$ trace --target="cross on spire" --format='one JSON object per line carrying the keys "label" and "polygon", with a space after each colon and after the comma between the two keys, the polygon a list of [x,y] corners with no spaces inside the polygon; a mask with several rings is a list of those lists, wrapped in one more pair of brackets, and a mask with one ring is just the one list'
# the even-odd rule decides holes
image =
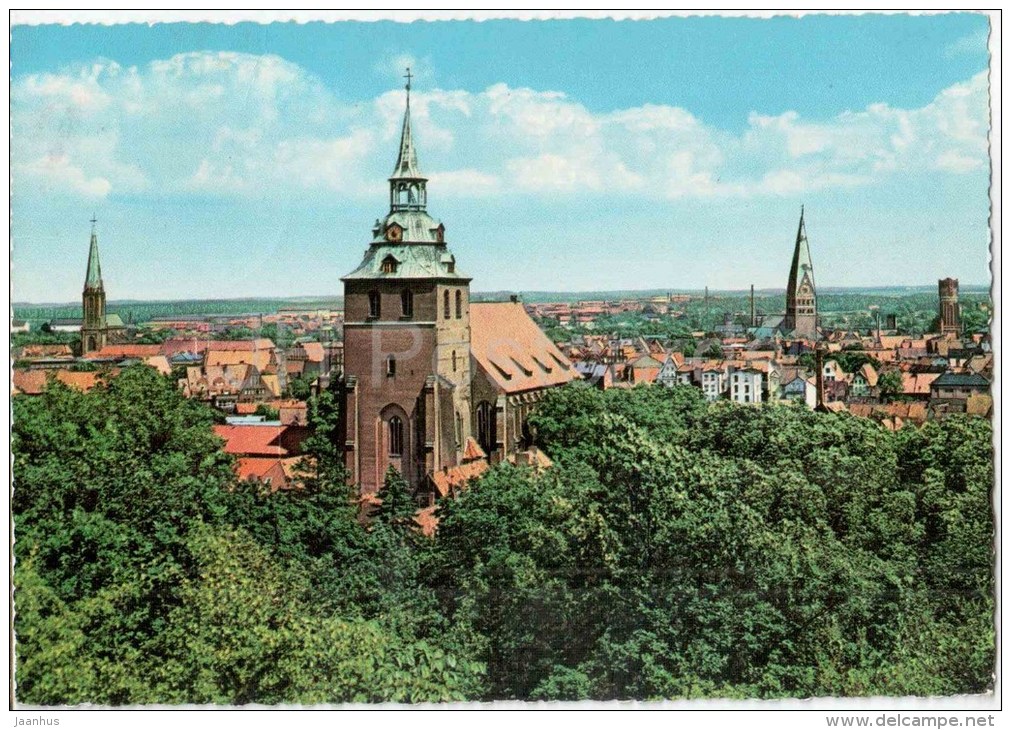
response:
{"label": "cross on spire", "polygon": [[407,79],[407,82],[405,87],[407,94],[407,103],[409,107],[409,102],[411,86],[411,82],[413,75],[409,66],[406,69],[406,73],[403,77]]}
{"label": "cross on spire", "polygon": [[97,218],[95,214],[93,212],[93,216],[90,220],[93,230],[97,222]]}

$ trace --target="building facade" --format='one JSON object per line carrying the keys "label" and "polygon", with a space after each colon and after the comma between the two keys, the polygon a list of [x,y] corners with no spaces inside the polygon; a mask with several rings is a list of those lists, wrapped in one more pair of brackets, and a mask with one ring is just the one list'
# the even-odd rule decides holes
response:
{"label": "building facade", "polygon": [[812,261],[805,227],[803,207],[802,208],[788,282],[786,297],[786,313],[783,323],[783,329],[794,336],[806,339],[815,339],[817,335],[817,296],[814,278]]}
{"label": "building facade", "polygon": [[732,401],[739,403],[763,403],[763,375],[761,371],[749,368],[744,368],[731,372],[729,382],[729,396]]}

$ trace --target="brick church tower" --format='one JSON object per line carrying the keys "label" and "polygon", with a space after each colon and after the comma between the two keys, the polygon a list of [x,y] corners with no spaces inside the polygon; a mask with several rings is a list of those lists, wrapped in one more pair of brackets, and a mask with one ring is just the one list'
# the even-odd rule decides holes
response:
{"label": "brick church tower", "polygon": [[345,460],[353,481],[364,495],[378,491],[390,466],[396,468],[414,489],[432,472],[458,464],[466,438],[471,434],[470,382],[471,378],[469,295],[469,279],[457,271],[455,259],[446,243],[444,226],[427,212],[427,180],[420,171],[413,141],[410,114],[410,72],[408,68],[407,98],[398,157],[390,181],[389,213],[374,225],[371,241],[360,265],[344,278],[345,311],[344,336],[344,396]]}
{"label": "brick church tower", "polygon": [[817,311],[816,292],[813,274],[813,266],[804,223],[804,212],[802,207],[799,225],[786,293],[786,315],[783,322],[783,329],[791,332],[794,336],[809,339],[817,339]]}
{"label": "brick church tower", "polygon": [[956,335],[960,334],[960,311],[958,297],[958,291],[959,283],[957,279],[947,278],[938,281],[940,329],[940,333],[945,334],[951,333]]}
{"label": "brick church tower", "polygon": [[83,315],[81,334],[81,343],[82,355],[102,349],[106,343],[107,335],[106,306],[106,296],[102,279],[97,237],[95,226],[96,221],[93,217],[85,285],[82,293]]}

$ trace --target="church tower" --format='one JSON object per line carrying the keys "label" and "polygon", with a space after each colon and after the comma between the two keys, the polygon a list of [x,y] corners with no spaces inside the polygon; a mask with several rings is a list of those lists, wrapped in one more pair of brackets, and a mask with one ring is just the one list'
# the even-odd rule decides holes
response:
{"label": "church tower", "polygon": [[960,334],[960,313],[958,291],[959,283],[957,279],[947,278],[938,281],[939,303],[939,314],[940,330],[942,334]]}
{"label": "church tower", "polygon": [[802,206],[795,247],[787,286],[786,313],[783,323],[783,328],[797,337],[812,339],[817,338],[817,312],[816,293],[811,256],[804,221],[804,211]]}
{"label": "church tower", "polygon": [[82,297],[83,309],[83,316],[81,332],[81,341],[82,355],[101,349],[106,343],[107,332],[106,323],[106,296],[102,279],[97,237],[95,226],[97,220],[93,217],[86,276]]}
{"label": "church tower", "polygon": [[408,68],[406,104],[396,165],[389,181],[389,212],[374,224],[371,241],[360,265],[343,279],[345,299],[344,350],[345,456],[350,475],[362,494],[374,493],[382,486],[387,469],[394,466],[414,489],[433,471],[457,465],[470,429],[470,388],[471,374],[469,300],[469,279],[460,273],[445,238],[445,226],[427,212],[427,180],[420,170],[412,133],[410,113],[411,74]]}

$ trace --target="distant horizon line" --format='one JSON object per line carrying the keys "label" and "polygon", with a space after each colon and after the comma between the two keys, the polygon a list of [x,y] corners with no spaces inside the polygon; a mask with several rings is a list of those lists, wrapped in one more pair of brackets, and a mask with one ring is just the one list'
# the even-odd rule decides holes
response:
{"label": "distant horizon line", "polygon": [[[563,295],[570,296],[583,294],[588,295],[617,295],[638,294],[656,296],[667,294],[705,294],[707,288],[678,288],[655,287],[640,289],[582,289],[578,290],[530,289],[516,290],[510,289],[472,290],[473,295]],[[208,297],[140,299],[136,298],[110,299],[106,305],[149,304],[192,302],[285,301],[313,301],[342,298],[344,294],[320,294],[316,295]],[[871,292],[901,289],[912,290],[936,288],[936,284],[893,284],[869,286],[838,286],[821,288],[818,293],[861,292]],[[81,301],[48,302],[12,301],[11,307],[47,307],[79,306]],[[750,287],[744,288],[708,288],[708,293],[713,294],[739,293],[750,295]],[[960,289],[984,290],[991,291],[993,284],[969,283],[959,283]],[[785,294],[786,287],[755,287],[755,293]]]}

